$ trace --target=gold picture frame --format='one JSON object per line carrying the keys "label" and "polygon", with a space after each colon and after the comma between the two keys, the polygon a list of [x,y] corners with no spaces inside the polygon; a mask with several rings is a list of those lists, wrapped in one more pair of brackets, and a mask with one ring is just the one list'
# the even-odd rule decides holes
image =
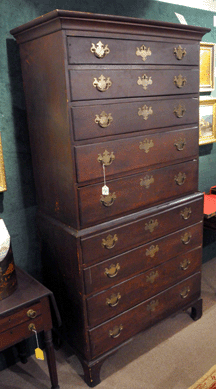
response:
{"label": "gold picture frame", "polygon": [[207,144],[211,143],[216,142],[216,98],[206,97],[200,97],[199,102],[199,145]]}
{"label": "gold picture frame", "polygon": [[204,92],[213,91],[215,86],[214,83],[215,83],[214,78],[214,67],[215,69],[214,62],[214,49],[215,45],[212,43],[201,42],[200,45],[200,78],[200,88],[199,86],[200,92]]}
{"label": "gold picture frame", "polygon": [[2,147],[1,136],[1,132],[0,134],[0,192],[6,191],[7,189],[6,181],[5,170],[3,155]]}

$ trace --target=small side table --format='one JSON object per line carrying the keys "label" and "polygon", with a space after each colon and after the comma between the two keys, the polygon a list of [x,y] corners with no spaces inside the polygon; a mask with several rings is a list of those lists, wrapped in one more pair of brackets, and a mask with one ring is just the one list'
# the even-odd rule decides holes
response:
{"label": "small side table", "polygon": [[51,304],[55,312],[58,321],[58,325],[61,325],[61,321],[54,297],[51,291],[49,290],[32,277],[16,266],[17,281],[18,285],[16,291],[10,296],[0,302],[0,351],[17,344],[20,344],[28,338],[36,335],[31,330],[33,323],[38,333],[44,331],[45,344],[46,348],[47,361],[52,387],[52,389],[59,389],[54,349],[52,341],[52,331]]}
{"label": "small side table", "polygon": [[204,194],[204,227],[208,229],[215,230],[216,230],[216,194],[215,194],[209,193],[211,194]]}

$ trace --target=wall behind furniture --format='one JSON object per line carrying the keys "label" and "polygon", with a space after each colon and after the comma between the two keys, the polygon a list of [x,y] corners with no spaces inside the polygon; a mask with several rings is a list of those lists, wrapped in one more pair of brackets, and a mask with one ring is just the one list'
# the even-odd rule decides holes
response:
{"label": "wall behind furniture", "polygon": [[[16,27],[56,8],[99,13],[104,14],[112,14],[179,23],[174,12],[182,13],[189,24],[212,28],[211,32],[204,37],[204,41],[216,42],[215,29],[213,25],[213,16],[212,12],[148,0],[82,0],[78,2],[74,0],[1,0],[0,9],[0,30],[1,34],[0,49],[0,130],[2,134],[2,141],[8,191],[0,194],[0,215],[4,220],[11,236],[13,251],[16,264],[40,279],[41,264],[40,259],[40,253],[35,220],[36,214],[36,202],[34,182],[32,170],[26,115],[18,48],[15,41],[9,32],[12,28]],[[216,183],[216,175],[215,171],[216,161],[216,145],[200,146],[200,169],[199,190],[208,192],[209,188]],[[204,260],[215,256],[215,239],[213,235],[209,238],[205,236]]]}

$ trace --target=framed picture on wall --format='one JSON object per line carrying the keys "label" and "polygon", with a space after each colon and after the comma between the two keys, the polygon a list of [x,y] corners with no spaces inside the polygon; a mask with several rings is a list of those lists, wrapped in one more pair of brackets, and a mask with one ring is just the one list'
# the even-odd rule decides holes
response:
{"label": "framed picture on wall", "polygon": [[214,89],[214,45],[213,43],[209,43],[201,42],[200,45],[200,92],[203,92],[215,90]]}
{"label": "framed picture on wall", "polygon": [[199,104],[199,143],[200,145],[205,144],[216,142],[216,98],[200,97]]}

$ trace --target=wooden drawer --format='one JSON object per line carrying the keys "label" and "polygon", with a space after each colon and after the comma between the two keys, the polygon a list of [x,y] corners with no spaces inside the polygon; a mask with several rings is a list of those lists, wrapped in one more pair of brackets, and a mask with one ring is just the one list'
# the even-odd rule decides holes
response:
{"label": "wooden drawer", "polygon": [[[198,67],[194,68],[187,68],[177,67],[173,69],[165,68],[135,68],[128,69],[128,67],[118,69],[114,68],[110,65],[110,67],[89,69],[84,67],[81,69],[78,67],[69,71],[70,75],[71,93],[71,100],[86,100],[134,97],[144,96],[143,97],[163,95],[178,95],[190,93],[199,93],[199,71]],[[174,78],[182,76],[186,81],[182,87],[177,87],[174,82]],[[99,83],[96,87],[95,83]]]}
{"label": "wooden drawer", "polygon": [[37,317],[41,315],[41,303],[39,303],[32,305],[33,306],[23,308],[12,314],[4,317],[1,317],[0,324],[0,332],[1,332],[5,331],[22,323],[34,320]]}
{"label": "wooden drawer", "polygon": [[[79,102],[76,106],[73,102],[72,112],[73,128],[75,140],[89,139],[94,138],[134,132],[145,130],[150,130],[169,126],[186,125],[193,123],[197,123],[198,119],[198,108],[199,106],[197,97],[191,97],[184,95],[180,97],[179,96],[167,97],[163,99],[159,98],[135,99],[128,99],[126,104],[123,100],[117,100],[99,101],[94,105],[90,102],[85,102],[85,106]],[[180,107],[186,108],[181,117],[177,115],[176,111]]]}
{"label": "wooden drawer", "polygon": [[201,222],[197,224],[155,240],[107,260],[84,270],[84,275],[86,294],[94,293],[98,291],[103,290],[131,277],[134,275],[152,268],[174,257],[178,254],[184,255],[190,250],[202,246],[203,223]]}
{"label": "wooden drawer", "polygon": [[82,146],[75,147],[77,171],[77,181],[80,182],[97,179],[103,179],[103,163],[106,164],[105,170],[106,174],[106,178],[115,174],[119,174],[133,171],[151,166],[162,164],[172,164],[180,160],[191,159],[198,156],[198,129],[195,127],[190,129],[169,131],[131,138],[126,138],[119,140]]}
{"label": "wooden drawer", "polygon": [[199,248],[172,259],[156,267],[129,280],[114,286],[105,291],[102,292],[87,299],[87,303],[89,326],[92,327],[96,326],[145,300],[183,280],[200,270],[202,257],[202,250]]}
{"label": "wooden drawer", "polygon": [[42,315],[41,315],[33,319],[23,323],[20,321],[21,324],[15,326],[6,331],[0,333],[0,349],[2,350],[27,338],[31,336],[35,336],[35,334],[28,328],[29,324],[33,323],[34,324],[37,331],[38,332],[42,331],[44,328],[43,320]]}
{"label": "wooden drawer", "polygon": [[101,190],[103,183],[83,187],[78,189],[81,227],[84,227],[100,221],[107,220],[127,212],[146,207],[154,203],[159,203],[165,200],[170,199],[191,193],[197,190],[198,171],[198,166],[197,160],[187,162],[151,171],[145,171],[140,174],[130,176],[119,179],[107,181],[107,185],[111,194],[107,197],[101,196]]}
{"label": "wooden drawer", "polygon": [[[110,39],[106,37],[67,37],[68,57],[68,63],[71,64],[127,64],[171,64],[176,65],[199,64],[199,43],[183,43],[180,41],[173,42],[153,41],[148,37],[138,40],[114,39]],[[174,52],[180,45],[183,50],[180,49],[179,56],[183,55],[182,59],[178,59]],[[144,45],[146,49],[141,47]],[[186,51],[185,55],[182,53]]]}
{"label": "wooden drawer", "polygon": [[90,342],[91,344],[92,357],[95,357],[117,346],[142,330],[152,325],[158,321],[164,318],[169,314],[173,313],[196,300],[200,295],[201,276],[199,272],[197,274],[157,295],[150,299],[119,315],[115,318],[89,331]]}
{"label": "wooden drawer", "polygon": [[142,218],[137,219],[122,226],[113,228],[85,238],[81,238],[82,256],[83,263],[87,265],[90,263],[96,263],[100,260],[101,261],[126,251],[139,245],[160,237],[172,232],[203,220],[203,194],[200,193],[192,196],[192,198],[179,202],[174,201],[159,207],[150,208]]}

